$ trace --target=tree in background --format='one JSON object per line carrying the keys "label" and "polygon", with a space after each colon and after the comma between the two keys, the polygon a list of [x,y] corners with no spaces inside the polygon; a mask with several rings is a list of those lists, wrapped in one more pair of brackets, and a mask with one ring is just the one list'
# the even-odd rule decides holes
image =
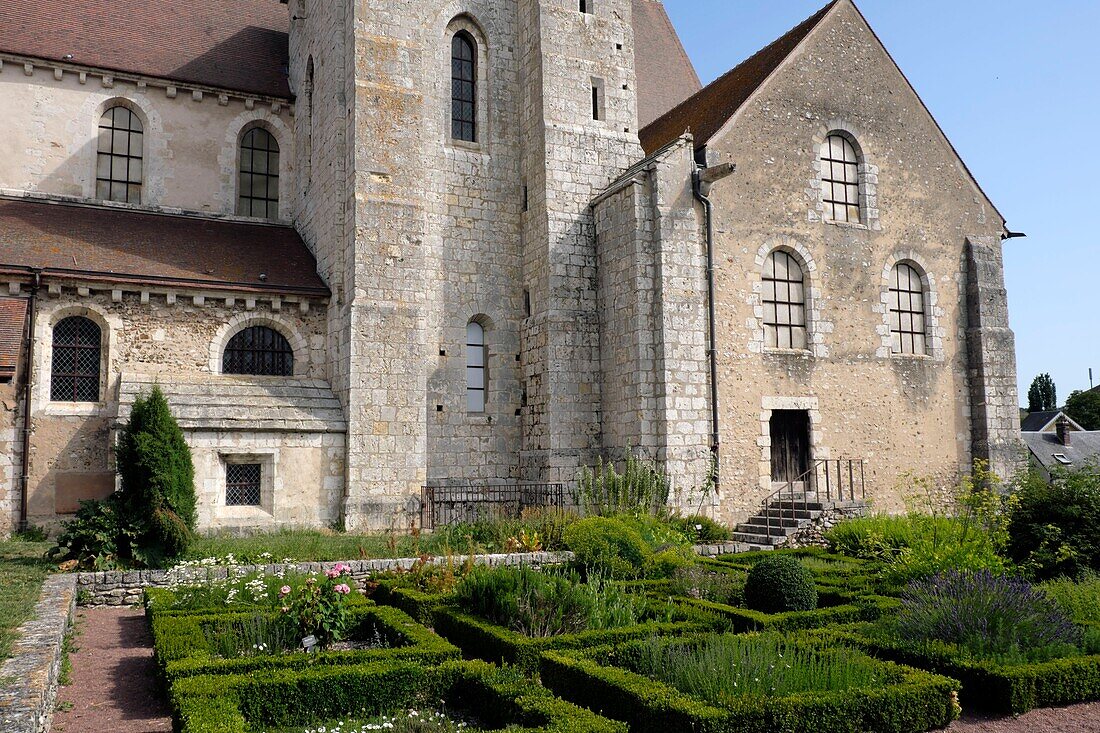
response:
{"label": "tree in background", "polygon": [[1066,402],[1065,410],[1067,414],[1087,431],[1093,431],[1100,430],[1100,391],[1073,391]]}
{"label": "tree in background", "polygon": [[1057,409],[1057,396],[1055,384],[1049,373],[1044,373],[1037,376],[1033,381],[1028,392],[1028,412],[1034,412],[1052,411]]}

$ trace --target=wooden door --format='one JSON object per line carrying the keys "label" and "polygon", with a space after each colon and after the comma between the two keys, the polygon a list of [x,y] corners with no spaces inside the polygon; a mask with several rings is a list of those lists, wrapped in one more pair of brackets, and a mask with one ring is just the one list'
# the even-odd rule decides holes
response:
{"label": "wooden door", "polygon": [[771,471],[773,483],[788,483],[800,478],[809,470],[810,450],[810,428],[808,412],[803,410],[777,410],[772,413],[770,424],[771,444]]}

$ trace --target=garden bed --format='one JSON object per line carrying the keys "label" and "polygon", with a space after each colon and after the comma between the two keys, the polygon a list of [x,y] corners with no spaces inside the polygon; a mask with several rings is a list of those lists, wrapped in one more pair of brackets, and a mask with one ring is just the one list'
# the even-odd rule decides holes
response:
{"label": "garden bed", "polygon": [[554,697],[548,690],[513,672],[477,662],[452,662],[433,668],[395,660],[342,667],[318,667],[300,670],[265,670],[246,675],[202,676],[179,681],[172,687],[171,700],[176,728],[180,733],[249,733],[290,726],[302,726],[340,719],[352,711],[363,717],[397,712],[443,702],[447,709],[463,713],[488,731],[506,727],[515,733],[626,733],[626,726]]}
{"label": "garden bed", "polygon": [[[870,730],[880,733],[908,733],[946,727],[957,716],[956,697],[958,683],[951,679],[871,658],[853,650],[827,649],[808,640],[774,642],[792,658],[800,655],[808,669],[795,669],[802,676],[787,688],[757,690],[750,682],[765,677],[768,660],[752,650],[741,660],[758,666],[747,671],[750,690],[741,691],[734,675],[738,666],[712,649],[730,643],[733,655],[747,653],[737,645],[753,645],[769,637],[696,635],[673,639],[651,639],[585,651],[548,651],[543,653],[539,673],[544,684],[557,694],[606,716],[630,723],[632,733],[667,733],[671,731],[707,731],[713,733],[756,733],[767,730],[781,730],[787,733],[847,733]],[[846,685],[837,682],[852,666],[863,675]],[[644,662],[653,663],[656,652],[660,669],[647,669]],[[690,660],[679,666],[674,662],[678,657]],[[831,679],[834,689],[821,682]],[[769,663],[782,665],[781,657]]]}

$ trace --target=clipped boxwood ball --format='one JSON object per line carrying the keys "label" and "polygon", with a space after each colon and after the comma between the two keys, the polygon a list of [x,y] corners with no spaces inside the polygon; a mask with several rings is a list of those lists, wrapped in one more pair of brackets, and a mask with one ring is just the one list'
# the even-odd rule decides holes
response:
{"label": "clipped boxwood ball", "polygon": [[756,564],[749,573],[744,590],[745,603],[751,609],[765,613],[779,613],[793,611],[807,611],[817,609],[818,595],[810,572],[795,558],[782,555],[767,556]]}

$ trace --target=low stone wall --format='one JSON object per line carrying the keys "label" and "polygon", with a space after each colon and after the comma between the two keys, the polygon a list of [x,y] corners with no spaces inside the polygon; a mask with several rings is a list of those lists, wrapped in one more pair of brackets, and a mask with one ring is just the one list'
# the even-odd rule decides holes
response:
{"label": "low stone wall", "polygon": [[825,533],[844,520],[864,516],[868,506],[861,502],[838,504],[827,510],[810,524],[800,529],[789,537],[783,547],[787,549],[809,547],[828,547],[828,543],[824,538]]}
{"label": "low stone wall", "polygon": [[693,549],[696,555],[704,557],[714,557],[722,555],[736,554],[749,551],[749,546],[738,542],[729,541],[723,542],[695,545]]}
{"label": "low stone wall", "polygon": [[[243,566],[197,566],[179,567],[168,570],[113,571],[76,574],[75,578],[79,603],[83,606],[110,606],[133,605],[141,602],[143,590],[148,587],[167,587],[174,584],[223,580],[258,573],[273,575],[284,571],[323,572],[338,564],[334,561],[321,563],[298,563]],[[539,566],[561,564],[571,561],[574,555],[569,552],[540,552],[536,553],[476,555],[473,559],[474,564],[489,566]],[[354,579],[361,582],[380,572],[411,568],[418,560],[414,558],[399,559],[342,561],[338,563],[349,568]],[[441,565],[452,561],[456,567],[467,563],[467,556],[433,557],[427,563]]]}
{"label": "low stone wall", "polygon": [[72,622],[76,601],[76,577],[72,575],[53,575],[44,584],[32,620],[25,623],[17,630],[17,638],[12,648],[12,655],[0,667],[0,731],[7,733],[44,733],[50,729],[56,698],[64,638]]}

